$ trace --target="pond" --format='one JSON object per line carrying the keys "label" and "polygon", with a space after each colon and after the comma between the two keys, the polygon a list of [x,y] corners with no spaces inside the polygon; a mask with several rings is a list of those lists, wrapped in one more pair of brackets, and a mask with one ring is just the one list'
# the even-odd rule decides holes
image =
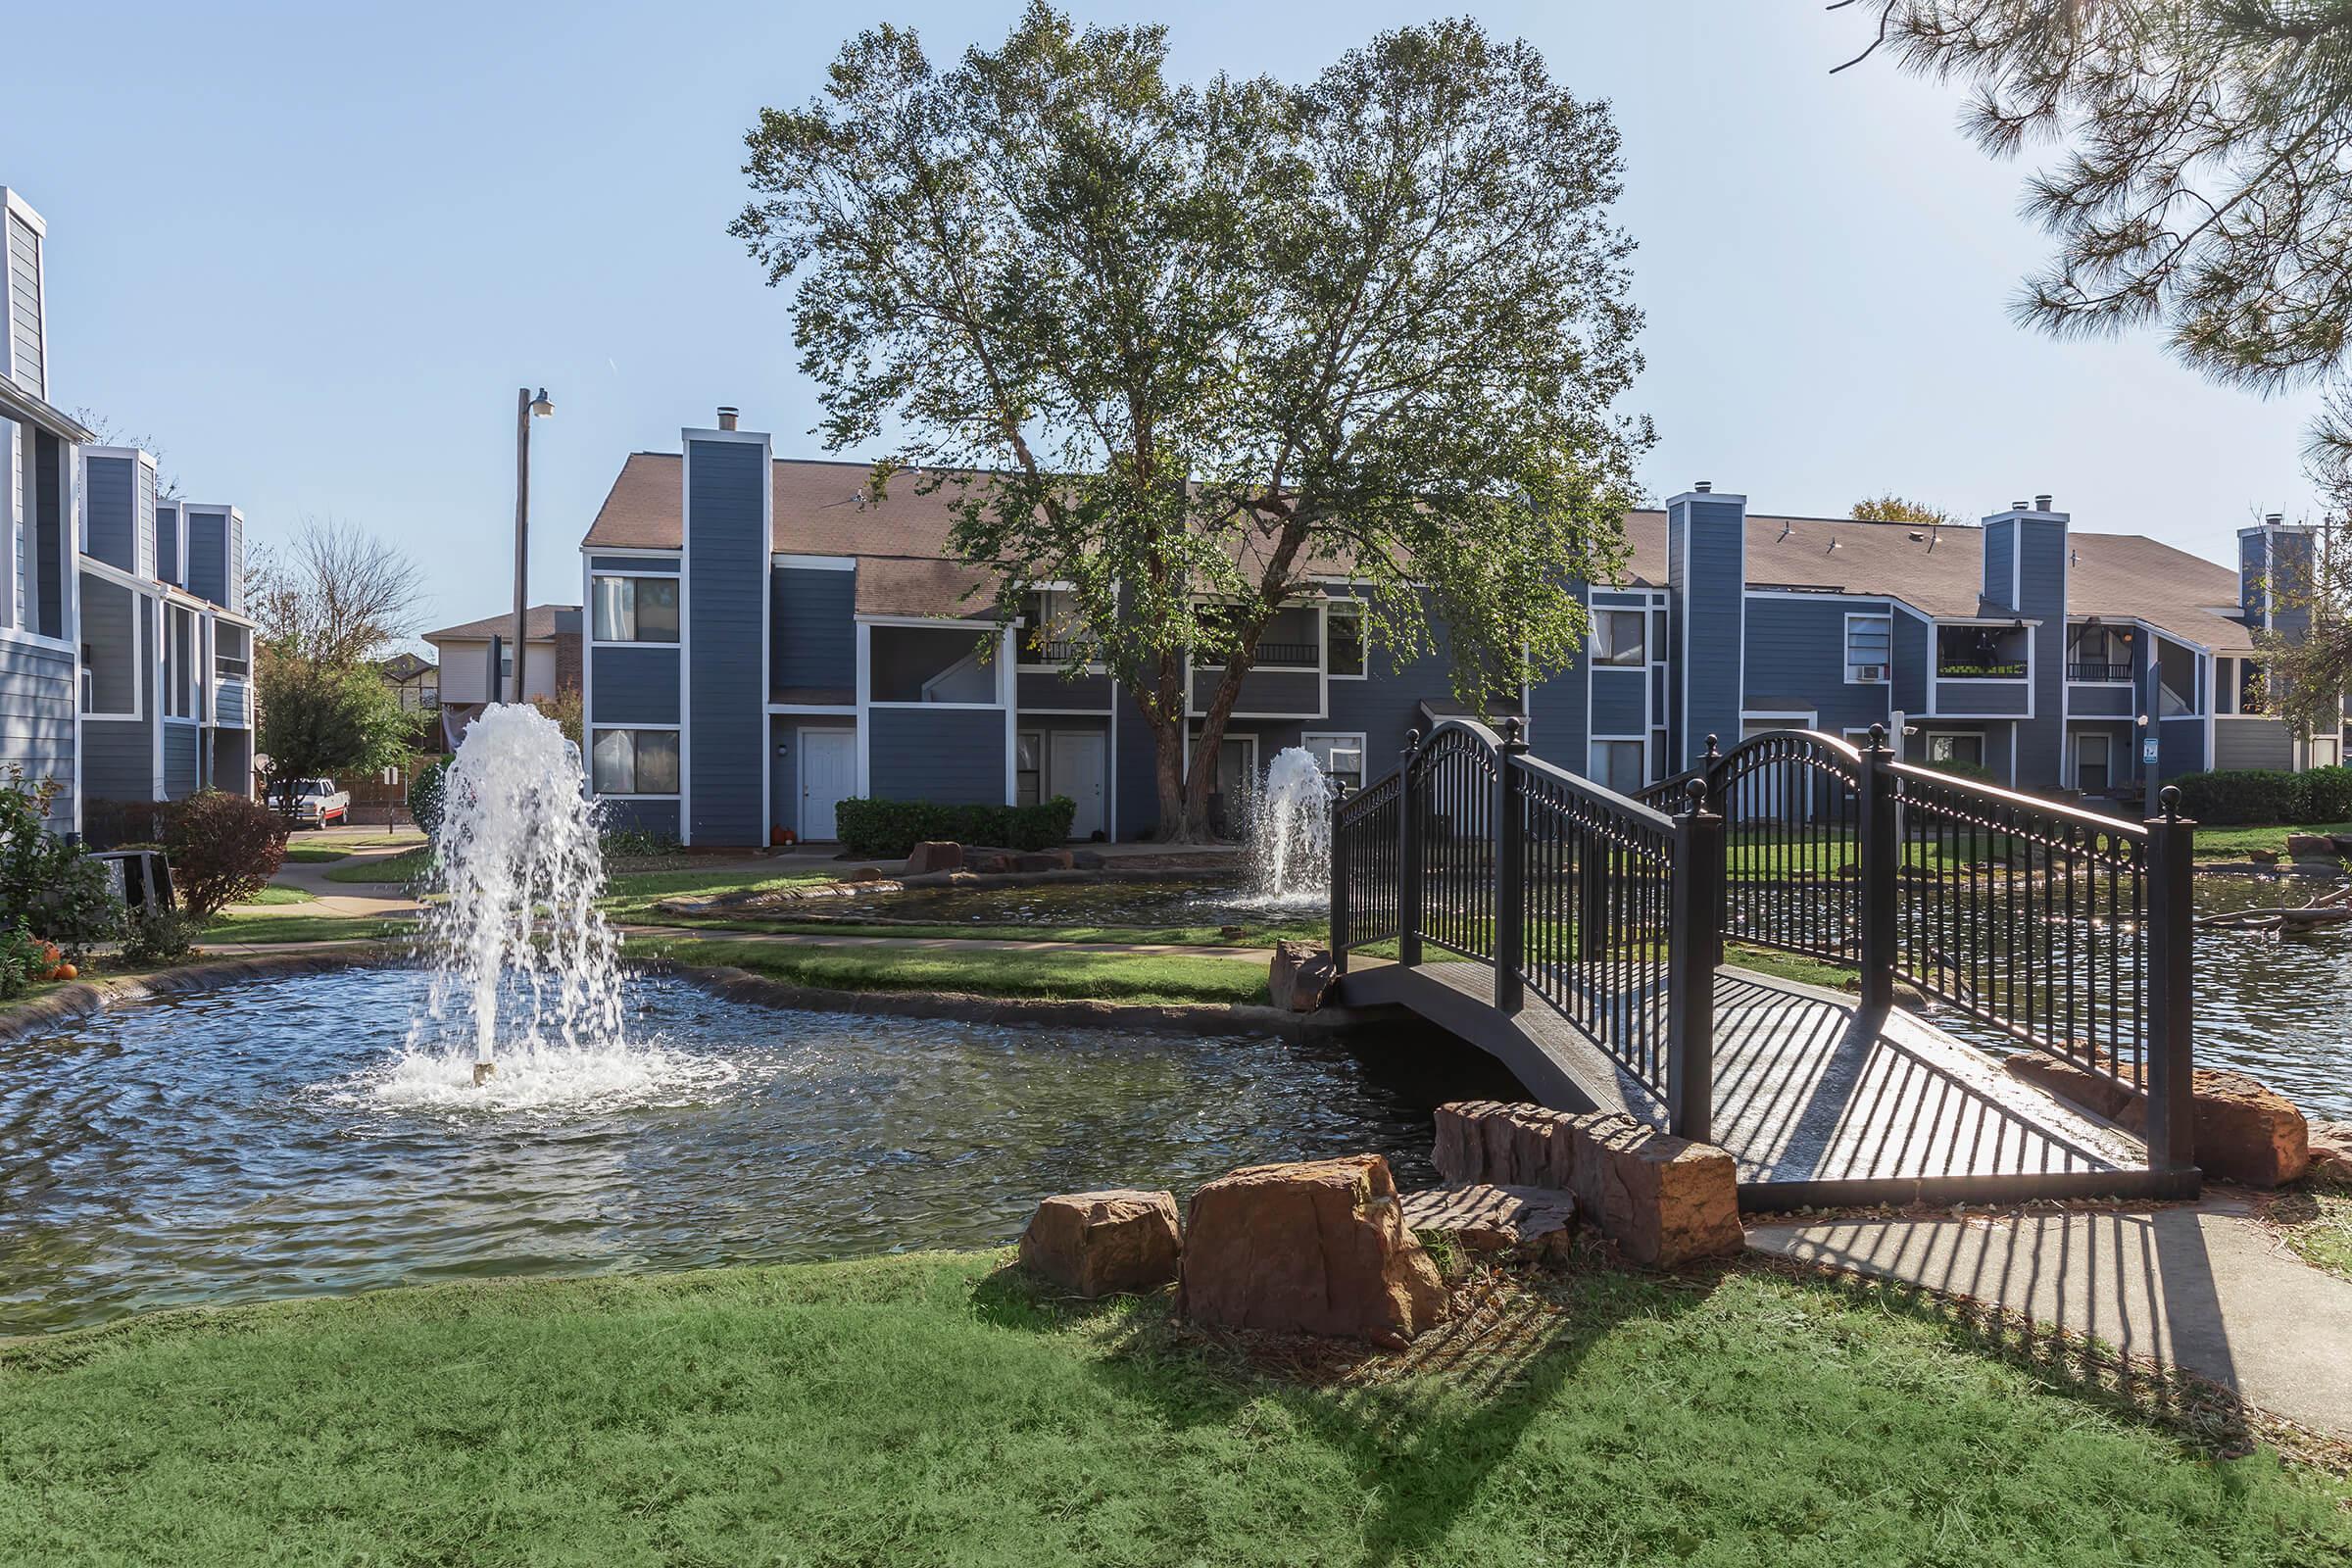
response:
{"label": "pond", "polygon": [[[2196,1054],[2201,1065],[2238,1067],[2285,1095],[2309,1115],[2352,1119],[2352,928],[2338,926],[2273,941],[2248,933],[2208,929],[2197,932]],[[2199,875],[2194,900],[2199,913],[2305,903],[2330,883],[2314,879]]]}
{"label": "pond", "polygon": [[1388,1153],[1402,1185],[1427,1185],[1433,1105],[1466,1094],[1515,1093],[1474,1054],[1082,1030],[1045,1030],[770,1010],[714,998],[679,982],[641,978],[630,987],[631,1036],[660,1054],[603,1061],[557,1084],[506,1063],[487,1098],[463,1086],[464,1058],[402,1049],[427,977],[393,968],[305,976],[101,1013],[54,1036],[16,1042],[0,1062],[0,1334],[55,1329],[158,1307],[333,1293],[460,1277],[668,1269],[1011,1241],[1041,1195],[1107,1185],[1190,1188],[1240,1164],[1371,1150]]}

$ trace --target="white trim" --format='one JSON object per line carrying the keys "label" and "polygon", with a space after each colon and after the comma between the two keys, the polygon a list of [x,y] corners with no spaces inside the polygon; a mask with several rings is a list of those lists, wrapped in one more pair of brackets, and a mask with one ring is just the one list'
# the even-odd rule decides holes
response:
{"label": "white trim", "polygon": [[1358,774],[1358,785],[1372,781],[1367,731],[1354,731],[1302,730],[1298,745],[1312,753],[1314,742],[1353,742],[1359,760]]}
{"label": "white trim", "polygon": [[635,547],[597,545],[584,542],[578,548],[583,557],[600,555],[607,556],[676,561],[680,559],[682,547]]}
{"label": "white trim", "polygon": [[1017,710],[1025,715],[1042,716],[1063,716],[1103,717],[1108,716],[1111,710],[1107,709],[1079,709],[1046,708],[1021,706]]}
{"label": "white trim", "polygon": [[[1892,612],[1854,611],[1843,613],[1840,652],[1845,685],[1874,685],[1890,686],[1893,663]],[[1886,660],[1879,667],[1885,672],[1877,678],[1857,678],[1853,673],[1856,667],[1852,655],[1851,640],[1852,625],[1857,620],[1884,620],[1886,626]]]}
{"label": "white trim", "polygon": [[937,616],[913,616],[858,612],[853,615],[853,622],[859,625],[954,630],[960,628],[978,637],[987,634],[994,626],[993,621],[985,617],[979,618]]}
{"label": "white trim", "polygon": [[[772,653],[775,613],[771,583],[773,528],[773,458],[768,433],[759,432],[762,452],[758,476],[760,499],[760,528],[756,551],[756,580],[760,586],[760,661],[757,684],[765,691],[773,681],[774,667]],[[773,792],[773,722],[763,711],[759,725],[761,765],[761,786],[757,816],[766,822],[765,829],[755,833],[755,842],[762,847],[772,843],[775,829]],[[683,607],[683,574],[681,570],[681,636],[684,631]]]}
{"label": "white trim", "polygon": [[800,715],[856,716],[858,710],[855,704],[826,705],[820,704],[787,704],[771,702],[765,706],[765,711],[770,715]]}
{"label": "white trim", "polygon": [[[857,570],[858,559],[852,556],[810,555],[770,551],[768,560],[771,566],[792,569],[842,570],[853,571]],[[770,506],[772,510],[772,485]]]}
{"label": "white trim", "polygon": [[50,636],[13,626],[0,626],[0,642],[16,642],[49,651],[78,656],[78,646],[67,638]]}
{"label": "white trim", "polygon": [[1787,719],[1794,718],[1806,720],[1805,728],[1813,728],[1818,726],[1818,709],[1794,710],[1741,710],[1740,718],[1743,727],[1749,720]]}
{"label": "white trim", "polygon": [[[582,728],[584,736],[592,736],[594,727],[593,672],[596,661],[587,644],[583,650],[581,665],[582,705]],[[583,575],[582,631],[584,640],[593,627],[593,606],[590,594],[595,570],[589,554],[583,545],[581,553],[581,567]],[[584,769],[588,775],[589,794],[592,800],[597,798],[594,786],[592,759],[583,759]],[[436,696],[440,676],[436,670]],[[681,613],[681,636],[684,629]]]}
{"label": "white trim", "polygon": [[686,784],[684,759],[687,740],[680,724],[621,722],[590,727],[583,721],[583,732],[587,742],[584,763],[593,793],[595,771],[594,749],[597,735],[601,732],[669,732],[679,734],[680,791],[671,794],[620,793],[596,796],[605,800],[661,801],[683,801]]}
{"label": "white trim", "polygon": [[1009,705],[999,702],[973,703],[943,703],[916,701],[887,701],[870,699],[862,706],[874,710],[939,711],[996,711],[1009,709]]}
{"label": "white trim", "polygon": [[[691,637],[691,593],[689,567],[692,532],[691,498],[691,472],[693,454],[691,432],[681,432],[681,543],[679,553],[679,612],[678,671],[680,714],[678,822],[680,846],[692,846],[691,781],[692,777],[691,741],[692,697],[690,649]],[[592,615],[592,608],[584,601],[583,613]],[[586,630],[594,627],[590,618]]]}
{"label": "white trim", "polygon": [[1014,662],[1015,632],[1007,625],[999,632],[997,656],[997,688],[1000,706],[1004,713],[1004,769],[1003,801],[1009,807],[1016,798],[1017,678]]}
{"label": "white trim", "polygon": [[869,710],[871,707],[871,625],[854,618],[854,711],[859,740],[857,750],[856,785],[858,798],[871,798],[870,769],[871,733]]}

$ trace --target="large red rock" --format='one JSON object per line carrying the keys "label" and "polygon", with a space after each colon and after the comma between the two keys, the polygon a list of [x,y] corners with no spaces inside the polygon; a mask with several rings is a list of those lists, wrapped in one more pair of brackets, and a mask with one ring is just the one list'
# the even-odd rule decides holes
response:
{"label": "large red rock", "polygon": [[2337,1187],[2352,1187],[2352,1122],[2313,1120],[2307,1123],[2307,1145],[2310,1156],[2308,1173],[2315,1181]]}
{"label": "large red rock", "polygon": [[1416,1234],[1443,1233],[1466,1250],[1484,1253],[1502,1252],[1521,1257],[1559,1261],[1567,1255],[1576,1220],[1575,1199],[1567,1192],[1544,1188],[1479,1184],[1420,1190],[1400,1196],[1407,1227]]}
{"label": "large red rock", "polygon": [[1270,999],[1276,1009],[1302,1013],[1317,1010],[1336,977],[1336,967],[1329,950],[1301,942],[1283,940],[1278,941],[1269,968],[1268,983]]}
{"label": "large red rock", "polygon": [[1019,1242],[1021,1263],[1083,1297],[1154,1290],[1177,1278],[1181,1249],[1177,1207],[1172,1193],[1130,1190],[1109,1190],[1051,1197],[1042,1201]]}
{"label": "large red rock", "polygon": [[[2192,1129],[2194,1162],[2208,1178],[2266,1188],[2289,1184],[2303,1175],[2311,1160],[2306,1120],[2292,1102],[2246,1074],[2227,1069],[2198,1067],[2193,1072],[2194,1115]],[[2103,1075],[2037,1052],[2020,1052],[2004,1060],[2006,1070],[2144,1138],[2147,1101]]]}
{"label": "large red rock", "polygon": [[2331,860],[2339,858],[2339,853],[2332,839],[2324,835],[2298,833],[2289,835],[2286,842],[2286,854],[2293,859],[2317,859]]}
{"label": "large red rock", "polygon": [[1435,1264],[1407,1228],[1392,1174],[1383,1155],[1367,1154],[1305,1162],[1246,1167],[1202,1186],[1193,1197],[1187,1220],[1178,1308],[1189,1319],[1226,1326],[1365,1339],[1386,1346],[1399,1346],[1442,1319],[1447,1296]]}
{"label": "large red rock", "polygon": [[915,845],[907,858],[903,875],[910,876],[962,869],[965,858],[962,845],[952,841],[925,841]]}

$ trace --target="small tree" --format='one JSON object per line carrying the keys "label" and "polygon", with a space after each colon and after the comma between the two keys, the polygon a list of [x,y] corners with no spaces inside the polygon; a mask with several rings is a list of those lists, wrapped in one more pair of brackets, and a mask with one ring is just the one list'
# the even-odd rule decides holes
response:
{"label": "small tree", "polygon": [[265,806],[222,791],[206,790],[168,806],[163,813],[163,841],[172,864],[173,886],[184,910],[200,923],[227,905],[251,899],[282,865],[288,834],[284,819]]}
{"label": "small tree", "polygon": [[1857,520],[1883,522],[1907,523],[1933,528],[1955,524],[1960,520],[1949,512],[1888,493],[1882,496],[1859,501],[1852,506],[1848,515]]}
{"label": "small tree", "polygon": [[283,813],[292,814],[295,781],[306,777],[371,772],[399,765],[408,760],[410,726],[393,693],[373,669],[358,664],[325,664],[296,657],[273,647],[265,649],[257,668],[258,747],[268,757],[267,788]]}
{"label": "small tree", "polygon": [[555,720],[564,737],[576,746],[583,744],[584,701],[582,689],[576,682],[562,687],[552,699],[532,699],[532,706],[544,715]]}
{"label": "small tree", "polygon": [[[1457,694],[1478,710],[1570,662],[1587,631],[1575,582],[1613,576],[1648,424],[1612,411],[1640,368],[1624,233],[1608,220],[1622,166],[1609,108],[1555,86],[1538,50],[1455,20],[1380,35],[1304,85],[1221,77],[1198,88],[1166,80],[1163,27],[1088,28],[1033,2],[1000,47],[936,71],[911,32],[885,25],[843,47],[823,97],[804,110],[766,110],[747,139],[756,197],[734,225],[777,285],[792,277],[801,368],[818,383],[834,449],[893,433],[925,488],[950,487],[956,552],[1002,585],[996,612],[1008,623],[1032,583],[1071,584],[1070,669],[1099,661],[1117,676],[1155,737],[1161,835],[1203,836],[1220,741],[1270,622],[1335,574],[1365,586],[1367,641],[1396,666],[1445,644]],[[1203,697],[1196,739],[1189,662],[1223,667]]]}
{"label": "small tree", "polygon": [[248,601],[263,642],[284,653],[326,665],[356,664],[414,629],[422,579],[416,563],[399,550],[354,523],[307,518],[283,551],[256,549],[248,565]]}

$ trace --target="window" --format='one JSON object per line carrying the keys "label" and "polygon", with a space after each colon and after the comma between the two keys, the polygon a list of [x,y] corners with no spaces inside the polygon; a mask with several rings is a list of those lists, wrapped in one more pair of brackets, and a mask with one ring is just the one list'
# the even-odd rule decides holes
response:
{"label": "window", "polygon": [[2264,667],[2259,662],[2241,659],[2238,662],[2238,712],[2246,714],[2260,714],[2266,710],[2267,682]]}
{"label": "window", "polygon": [[601,795],[643,796],[678,795],[679,791],[679,735],[673,730],[598,729],[593,742],[593,772],[595,792]]}
{"label": "window", "polygon": [[1017,735],[1016,754],[1016,805],[1030,807],[1041,802],[1043,736],[1038,732],[1022,732]]}
{"label": "window", "polygon": [[1848,615],[1845,621],[1846,653],[1846,682],[1851,683],[1884,683],[1887,682],[1891,658],[1891,617],[1885,615]]}
{"label": "window", "polygon": [[2310,741],[2309,767],[2339,766],[2341,759],[2341,740],[2339,736],[2315,736]]}
{"label": "window", "polygon": [[1621,794],[1632,794],[1643,786],[1643,748],[1642,742],[1629,740],[1596,740],[1590,744],[1590,776],[1593,781]]}
{"label": "window", "polygon": [[1326,606],[1327,671],[1333,678],[1360,678],[1366,671],[1362,606],[1353,602],[1334,601]]}
{"label": "window", "polygon": [[597,576],[593,582],[594,615],[593,637],[599,642],[651,642],[673,643],[679,641],[678,580],[671,577],[636,577]]}
{"label": "window", "polygon": [[1596,663],[1608,665],[1641,665],[1646,662],[1643,633],[1645,616],[1639,611],[1601,610],[1593,613],[1592,656]]}
{"label": "window", "polygon": [[1927,760],[1932,764],[1955,762],[1980,767],[1984,766],[1984,737],[1979,732],[1944,732],[1930,734],[1927,738]]}
{"label": "window", "polygon": [[1033,590],[1023,594],[1021,602],[1022,628],[1016,638],[1016,665],[1031,667],[1062,667],[1075,661],[1092,662],[1096,651],[1082,624],[1075,596],[1063,590]]}
{"label": "window", "polygon": [[1346,784],[1349,790],[1360,789],[1364,781],[1365,737],[1360,733],[1306,733],[1301,740],[1302,747],[1312,755],[1326,777]]}

